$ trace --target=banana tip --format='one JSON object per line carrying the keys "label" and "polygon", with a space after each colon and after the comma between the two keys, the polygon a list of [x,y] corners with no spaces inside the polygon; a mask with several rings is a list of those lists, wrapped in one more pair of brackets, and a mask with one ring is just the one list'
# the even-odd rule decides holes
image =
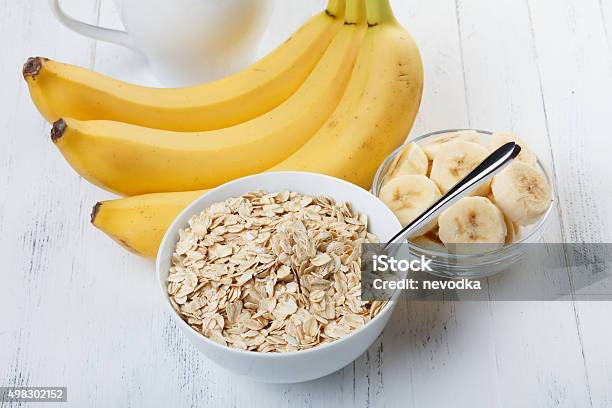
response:
{"label": "banana tip", "polygon": [[47,58],[39,57],[30,57],[26,62],[23,67],[22,73],[25,80],[26,79],[31,78],[35,78],[40,72],[43,66],[44,62],[49,60]]}
{"label": "banana tip", "polygon": [[95,221],[98,214],[102,205],[102,202],[97,202],[93,208],[91,213],[91,217],[90,219],[92,224],[95,224]]}
{"label": "banana tip", "polygon": [[51,139],[54,143],[58,141],[63,135],[66,130],[67,126],[66,121],[65,123],[64,119],[60,119],[54,123],[51,130]]}

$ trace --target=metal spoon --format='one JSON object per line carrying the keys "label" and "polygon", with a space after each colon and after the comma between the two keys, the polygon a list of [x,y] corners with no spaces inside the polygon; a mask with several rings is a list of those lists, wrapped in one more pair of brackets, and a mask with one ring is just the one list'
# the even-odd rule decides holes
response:
{"label": "metal spoon", "polygon": [[443,211],[462,197],[467,196],[470,192],[502,170],[508,165],[517,157],[521,150],[520,146],[513,142],[509,142],[496,150],[492,153],[466,176],[461,180],[436,202],[414,220],[408,224],[395,235],[391,239],[385,246],[383,250],[387,250],[392,244],[400,243],[411,237],[414,233],[426,225],[430,222]]}

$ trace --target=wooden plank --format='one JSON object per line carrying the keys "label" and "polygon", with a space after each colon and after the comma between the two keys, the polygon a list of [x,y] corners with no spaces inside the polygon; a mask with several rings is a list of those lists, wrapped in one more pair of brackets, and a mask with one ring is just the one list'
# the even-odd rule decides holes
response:
{"label": "wooden plank", "polygon": [[[484,3],[460,2],[465,30],[464,57],[472,123],[476,127],[491,129],[508,129],[520,134],[555,173],[562,162],[553,162],[554,151],[551,147],[550,124],[543,98],[548,95],[541,85],[538,55],[534,42],[530,11],[525,2],[503,1]],[[491,329],[494,334],[501,399],[519,406],[589,406],[591,397],[587,371],[584,365],[579,327],[572,302],[496,302],[491,304]],[[540,265],[534,264],[527,270],[513,272],[512,279],[522,279],[523,284],[551,284],[542,273]],[[561,221],[565,220],[561,212],[554,220],[546,235],[547,242],[563,242]],[[492,285],[492,298],[507,288]],[[544,319],[549,323],[544,328],[541,323]]]}
{"label": "wooden plank", "polygon": [[[612,71],[609,35],[610,1],[581,1],[567,0],[553,3],[533,1],[528,2],[533,22],[538,64],[541,73],[544,102],[548,118],[553,154],[556,162],[559,195],[562,203],[561,213],[565,221],[564,234],[569,242],[610,242],[612,218],[606,198],[612,193],[612,187],[604,175],[612,143],[608,137],[612,112]],[[612,339],[612,327],[609,323],[612,306],[609,302],[576,302],[575,307],[576,330],[583,350],[584,365],[589,379],[590,404],[595,407],[609,406],[612,400],[612,352],[609,347],[601,347]]]}
{"label": "wooden plank", "polygon": [[604,34],[607,47],[610,59],[610,66],[612,70],[612,0],[599,0],[598,3],[599,8],[599,12],[601,19],[602,23],[602,27]]}
{"label": "wooden plank", "polygon": [[[21,74],[21,66],[29,55],[43,55],[89,66],[93,42],[68,32],[55,21],[46,5],[35,2],[3,2],[0,12],[0,79],[4,95],[0,102],[0,110],[7,114],[0,119],[4,135],[0,141],[0,227],[0,251],[3,261],[4,280],[1,287],[0,306],[3,310],[0,361],[0,377],[3,385],[21,385],[52,384],[76,386],[69,376],[81,376],[80,364],[73,367],[66,361],[71,347],[75,345],[74,337],[70,336],[70,306],[82,307],[70,303],[71,292],[69,288],[73,274],[81,272],[72,270],[74,252],[78,252],[83,237],[80,225],[81,205],[80,200],[81,182],[67,166],[49,139],[49,127],[34,109]],[[97,10],[93,3],[72,0],[63,2],[71,12],[90,22],[95,22]],[[79,288],[82,297],[87,300],[86,288]],[[87,334],[72,326],[82,336]]]}

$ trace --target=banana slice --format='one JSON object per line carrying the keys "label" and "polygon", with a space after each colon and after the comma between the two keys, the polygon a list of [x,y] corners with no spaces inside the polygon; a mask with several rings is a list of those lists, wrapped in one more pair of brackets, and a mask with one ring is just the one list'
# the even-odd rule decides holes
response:
{"label": "banana slice", "polygon": [[506,240],[505,244],[510,244],[516,241],[520,238],[520,226],[517,224],[512,222],[508,217],[504,216],[505,224],[506,222],[507,233]]}
{"label": "banana slice", "polygon": [[[492,250],[502,247],[505,242],[507,232],[503,214],[498,207],[485,197],[464,197],[442,213],[439,218],[439,237],[448,249],[464,253],[471,253],[484,252],[484,248]],[[486,245],[472,245],[474,244],[488,244]]]}
{"label": "banana slice", "polygon": [[[400,221],[402,225],[406,225],[412,221],[438,199],[441,195],[440,191],[434,183],[424,175],[406,175],[392,179],[382,187],[379,198],[391,209]],[[424,234],[436,227],[436,221],[434,221],[419,233]]]}
{"label": "banana slice", "polygon": [[529,225],[534,223],[547,211],[551,204],[552,200],[552,193],[551,188],[546,179],[539,171],[528,165],[522,162],[515,162],[494,177],[492,184],[492,192],[498,206],[511,221],[523,226]]}
{"label": "banana slice", "polygon": [[428,163],[428,167],[426,175],[429,177],[431,176],[431,172],[433,163],[434,162],[430,160]]}
{"label": "banana slice", "polygon": [[442,134],[433,138],[422,147],[424,151],[430,160],[434,159],[437,153],[443,145],[449,142],[456,141],[465,141],[475,143],[480,143],[480,137],[479,133],[473,130],[464,130],[460,131],[447,133]]}
{"label": "banana slice", "polygon": [[535,166],[537,161],[536,155],[527,146],[524,141],[514,134],[509,132],[495,132],[491,137],[489,145],[491,151],[495,150],[505,144],[511,142],[515,142],[521,147],[521,151],[515,160],[522,162],[530,166]]}
{"label": "banana slice", "polygon": [[431,250],[439,252],[447,252],[446,248],[440,241],[433,239],[429,234],[410,239],[410,242],[425,250]]}
{"label": "banana slice", "polygon": [[[504,219],[506,226],[507,231],[506,240],[505,244],[509,244],[517,240],[520,236],[520,226],[509,219],[502,211],[503,216],[504,214]],[[495,201],[494,197],[491,192],[487,197],[491,202],[499,208]]]}
{"label": "banana slice", "polygon": [[[454,141],[448,142],[441,146],[433,161],[430,178],[435,182],[443,194],[449,190],[487,157],[489,152],[486,148],[476,143],[464,141]],[[490,182],[487,182],[476,189],[472,195],[486,196],[490,191]]]}
{"label": "banana slice", "polygon": [[427,236],[433,240],[441,244],[442,242],[439,237],[439,228],[436,228],[427,233]]}
{"label": "banana slice", "polygon": [[400,152],[396,156],[390,166],[386,176],[388,180],[405,175],[426,175],[427,173],[429,162],[427,157],[419,145],[413,142],[404,146]]}

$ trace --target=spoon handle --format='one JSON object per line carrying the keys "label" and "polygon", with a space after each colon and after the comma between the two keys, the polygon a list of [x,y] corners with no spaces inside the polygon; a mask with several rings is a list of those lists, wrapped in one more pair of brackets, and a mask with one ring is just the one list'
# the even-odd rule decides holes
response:
{"label": "spoon handle", "polygon": [[509,142],[496,150],[454,186],[444,195],[430,207],[419,216],[403,228],[384,246],[386,250],[391,244],[400,243],[404,241],[417,231],[430,222],[443,211],[459,199],[467,195],[474,189],[492,177],[499,172],[514,160],[520,152],[520,146],[513,142]]}

